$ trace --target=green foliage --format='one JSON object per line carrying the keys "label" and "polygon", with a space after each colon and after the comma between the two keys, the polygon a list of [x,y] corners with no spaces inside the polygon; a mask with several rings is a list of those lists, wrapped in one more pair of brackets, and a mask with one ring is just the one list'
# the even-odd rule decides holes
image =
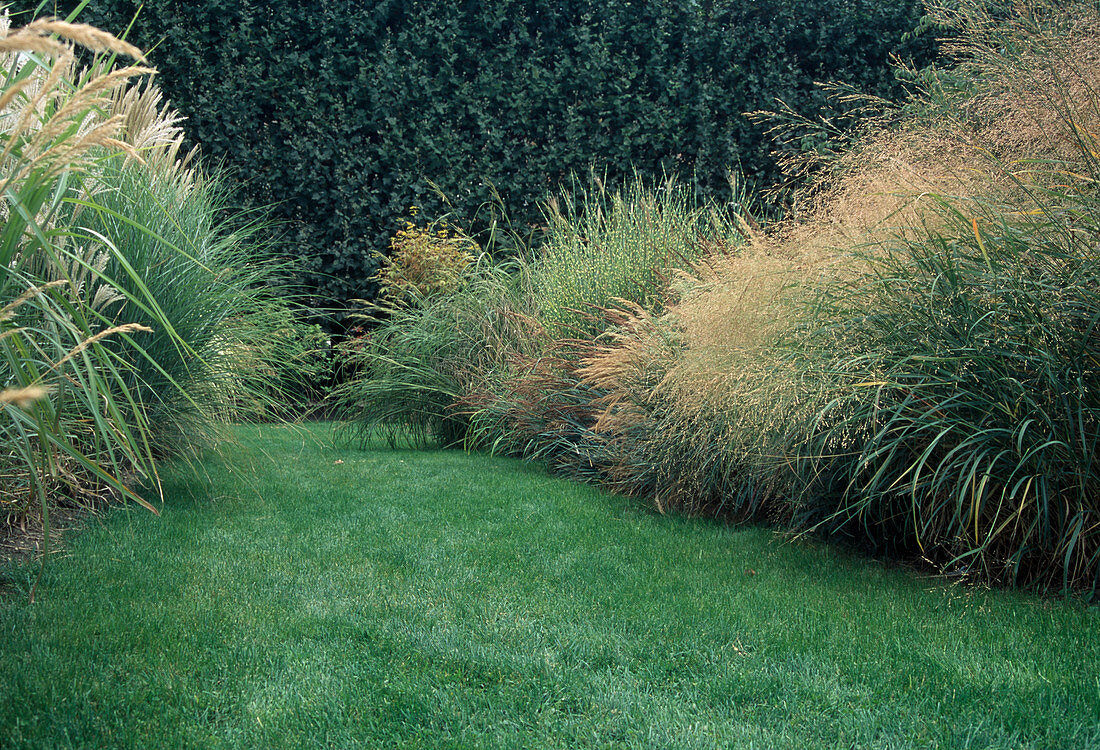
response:
{"label": "green foliage", "polygon": [[[762,124],[750,122],[741,113],[774,108],[777,97],[803,113],[838,114],[813,82],[836,79],[890,99],[901,93],[887,62],[891,53],[925,63],[933,46],[928,36],[902,42],[922,14],[918,0],[727,0],[675,3],[575,0],[551,4],[521,0],[487,3],[387,0],[371,3],[288,0],[141,3],[136,0],[101,0],[86,8],[86,19],[119,32],[138,14],[129,39],[153,49],[159,84],[188,119],[188,134],[207,156],[229,167],[252,206],[277,202],[276,217],[290,224],[280,249],[304,268],[312,288],[329,301],[374,297],[377,260],[408,204],[420,205],[431,219],[450,212],[456,224],[467,228],[497,186],[514,221],[527,234],[543,221],[536,203],[573,175],[596,167],[615,188],[639,173],[651,181],[670,175],[706,200],[723,195],[729,169],[738,169],[759,186],[779,177]],[[814,137],[804,135],[778,145],[785,152],[814,148]],[[454,203],[444,208],[430,183],[435,182]]]}
{"label": "green foliage", "polygon": [[233,368],[239,378],[250,372],[254,387],[242,389],[246,395],[251,394],[251,407],[239,411],[239,418],[252,417],[267,420],[307,415],[327,398],[335,367],[330,338],[320,324],[304,322],[300,308],[277,306],[270,307],[267,316],[254,310],[236,321],[250,330],[237,333],[238,350],[246,353],[244,365]]}
{"label": "green foliage", "polygon": [[[56,500],[92,505],[120,495],[153,509],[133,488],[142,482],[158,487],[157,459],[201,444],[213,424],[228,415],[232,400],[262,382],[260,375],[236,367],[237,320],[287,312],[283,301],[274,297],[274,267],[263,262],[254,243],[257,224],[230,231],[224,217],[225,193],[219,182],[178,158],[181,140],[172,111],[159,105],[159,92],[136,83],[149,69],[115,66],[115,56],[99,56],[80,69],[70,42],[137,58],[139,50],[85,26],[41,20],[11,32],[5,17],[0,19],[5,45],[0,61],[3,110],[0,128],[0,217],[0,489],[9,521],[22,518],[37,500],[48,548],[50,504]],[[261,332],[278,342],[269,326]]]}
{"label": "green foliage", "polygon": [[354,373],[334,392],[334,399],[347,420],[350,434],[364,443],[379,432],[394,442],[406,439],[422,446],[432,441],[448,447],[465,441],[468,421],[457,404],[466,394],[484,389],[509,368],[511,356],[534,348],[532,329],[537,326],[531,316],[528,271],[521,262],[494,263],[483,257],[478,263],[465,267],[458,284],[421,296],[413,286],[399,304],[375,304],[360,318],[368,327],[341,347],[343,365]]}
{"label": "green foliage", "polygon": [[539,319],[553,336],[587,335],[603,326],[598,310],[612,306],[616,300],[626,300],[654,309],[674,269],[688,269],[706,255],[730,252],[743,241],[747,227],[740,216],[741,200],[735,200],[729,212],[712,205],[699,205],[687,188],[668,179],[656,188],[646,187],[638,177],[621,191],[610,192],[602,181],[594,181],[589,187],[568,189],[560,200],[551,199],[546,210],[548,229],[545,243],[539,248],[532,281],[539,308]]}

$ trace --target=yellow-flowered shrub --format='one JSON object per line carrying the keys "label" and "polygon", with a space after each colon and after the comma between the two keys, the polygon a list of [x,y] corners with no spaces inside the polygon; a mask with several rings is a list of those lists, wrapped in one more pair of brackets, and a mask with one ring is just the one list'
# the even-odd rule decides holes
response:
{"label": "yellow-flowered shrub", "polygon": [[475,260],[480,251],[478,244],[459,230],[440,220],[424,226],[416,223],[416,210],[414,206],[411,218],[405,221],[403,227],[390,239],[390,254],[381,257],[381,266],[375,277],[381,285],[381,296],[391,302],[406,304],[431,296],[452,291],[460,287],[466,270]]}

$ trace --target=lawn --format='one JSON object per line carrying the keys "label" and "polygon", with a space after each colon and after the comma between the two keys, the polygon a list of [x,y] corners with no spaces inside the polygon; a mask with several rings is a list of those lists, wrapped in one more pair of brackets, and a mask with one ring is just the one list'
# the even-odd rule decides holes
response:
{"label": "lawn", "polygon": [[169,470],[161,518],[136,508],[114,510],[73,538],[66,554],[50,561],[35,605],[25,603],[34,567],[4,569],[0,624],[0,745],[7,747],[689,747],[1100,748],[1100,611],[1072,603],[965,587],[855,557],[819,543],[786,541],[769,532],[653,515],[626,500],[556,479],[519,462],[457,452],[333,449],[330,425],[299,428],[239,427],[236,441],[196,466]]}

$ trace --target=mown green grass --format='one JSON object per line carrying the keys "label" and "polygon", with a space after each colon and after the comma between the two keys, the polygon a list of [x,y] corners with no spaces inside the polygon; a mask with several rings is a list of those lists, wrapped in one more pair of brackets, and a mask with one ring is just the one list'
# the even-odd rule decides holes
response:
{"label": "mown green grass", "polygon": [[137,509],[117,509],[76,537],[66,557],[51,561],[34,606],[25,603],[33,567],[6,570],[8,593],[0,606],[0,744],[6,747],[883,747],[1080,748],[1100,745],[1100,611],[1017,594],[966,589],[809,543],[784,543],[765,529],[740,530],[648,514],[622,499],[552,478],[515,461],[451,452],[332,449],[330,426],[302,428],[239,427],[240,442],[206,463],[203,478],[182,467],[166,478],[168,494],[160,519]]}

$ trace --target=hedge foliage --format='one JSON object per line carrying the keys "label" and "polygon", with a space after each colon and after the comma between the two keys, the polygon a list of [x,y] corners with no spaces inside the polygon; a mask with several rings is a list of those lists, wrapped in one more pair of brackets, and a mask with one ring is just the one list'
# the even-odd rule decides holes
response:
{"label": "hedge foliage", "polygon": [[[829,106],[814,81],[843,80],[873,94],[895,97],[900,89],[887,63],[891,53],[923,61],[931,52],[928,39],[901,41],[922,16],[918,0],[558,0],[552,3],[532,0],[376,0],[148,0],[139,13],[137,0],[99,0],[86,7],[81,20],[120,32],[138,15],[128,38],[148,50],[159,71],[159,84],[188,120],[187,132],[208,156],[232,169],[249,206],[278,202],[276,217],[287,221],[284,253],[298,259],[318,297],[333,301],[372,296],[378,257],[411,204],[430,217],[445,213],[475,229],[495,184],[515,225],[524,231],[542,222],[538,202],[570,175],[594,168],[615,185],[631,174],[680,177],[706,197],[728,195],[727,172],[739,166],[751,183],[768,183],[778,176],[762,126],[742,114],[783,101],[812,116]],[[432,190],[433,181],[452,202],[447,207]],[[795,141],[785,148],[813,146]]]}

